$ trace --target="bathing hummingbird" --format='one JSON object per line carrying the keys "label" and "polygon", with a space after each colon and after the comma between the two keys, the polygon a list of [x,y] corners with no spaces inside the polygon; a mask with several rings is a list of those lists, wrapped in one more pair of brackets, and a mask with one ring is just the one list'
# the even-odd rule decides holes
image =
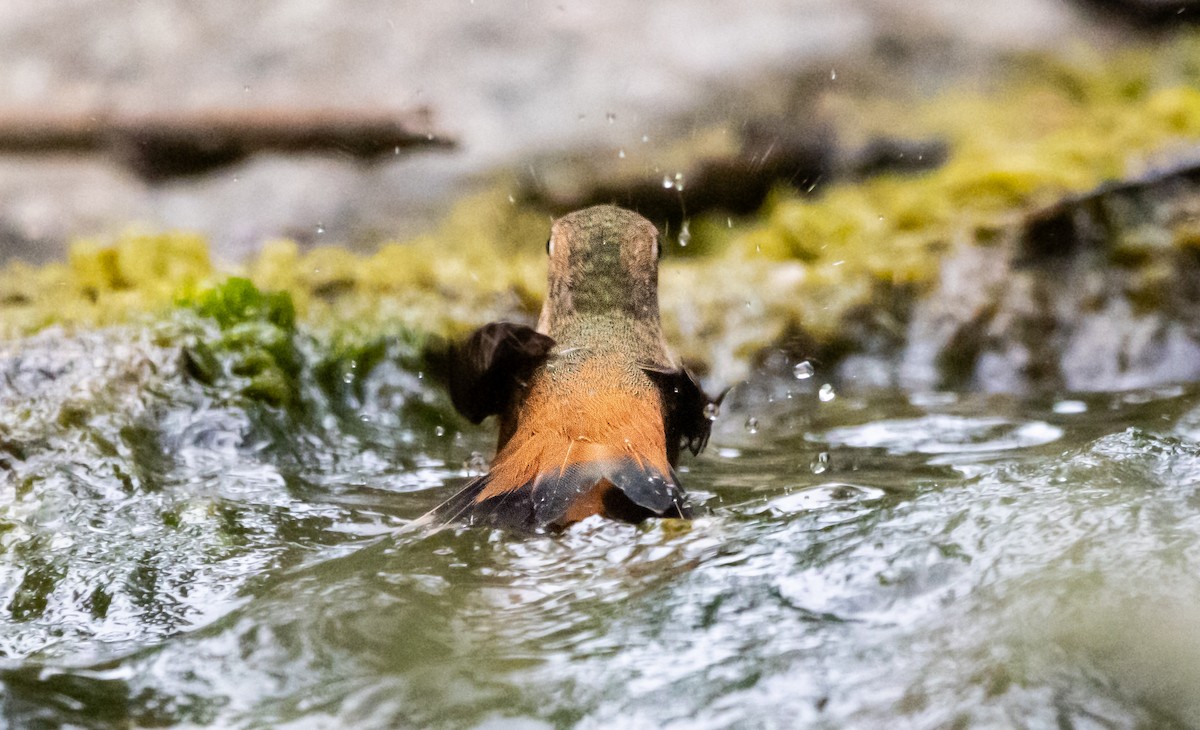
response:
{"label": "bathing hummingbird", "polygon": [[697,455],[706,446],[719,399],[708,398],[691,373],[672,359],[660,325],[657,284],[661,244],[657,229],[641,215],[613,206],[593,206],[554,221],[547,244],[549,289],[536,328],[505,322],[486,324],[460,343],[443,347],[430,361],[447,384],[453,405],[474,424],[496,414],[500,424],[497,451],[488,473],[472,481],[428,515],[438,521],[457,521],[522,530],[559,529],[596,514],[633,523],[653,516],[687,518],[692,515],[674,469],[683,448]]}

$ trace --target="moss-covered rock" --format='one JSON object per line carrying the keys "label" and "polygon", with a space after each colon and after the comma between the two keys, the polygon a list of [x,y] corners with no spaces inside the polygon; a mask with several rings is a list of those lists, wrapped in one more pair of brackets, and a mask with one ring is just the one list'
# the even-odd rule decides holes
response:
{"label": "moss-covered rock", "polygon": [[[1129,180],[1169,163],[1200,140],[1200,39],[1186,35],[1159,47],[1128,50],[1107,59],[1084,48],[1057,57],[1014,58],[1007,77],[992,82],[990,89],[952,91],[933,99],[899,101],[840,91],[822,100],[849,140],[885,133],[944,140],[949,152],[944,164],[931,171],[825,184],[809,195],[777,190],[757,216],[741,219],[705,215],[690,221],[688,258],[667,256],[662,269],[662,300],[668,331],[688,359],[708,362],[721,379],[739,378],[764,349],[784,341],[794,354],[834,360],[877,347],[858,340],[864,322],[890,322],[869,339],[888,342],[920,299],[938,294],[946,255],[967,247],[1014,247],[1027,217],[1114,180]],[[241,352],[237,367],[222,367],[221,375],[254,381],[248,391],[278,403],[286,402],[290,337],[290,314],[260,292],[285,292],[306,332],[349,332],[351,339],[369,341],[380,332],[456,334],[491,318],[533,318],[546,286],[542,243],[549,217],[508,197],[508,181],[460,203],[438,229],[410,241],[385,245],[367,256],[332,247],[307,250],[288,240],[271,241],[243,267],[213,267],[202,240],[189,234],[127,234],[109,242],[78,241],[66,263],[33,268],[14,262],[0,274],[0,335],[11,337],[56,324],[89,327],[160,315],[182,302],[219,323],[220,342],[204,343],[219,362],[223,353]],[[1163,284],[1160,248],[1194,249],[1196,225],[1184,216],[1165,224],[1156,220],[1107,238],[1107,262],[1131,270],[1130,296],[1139,308],[1155,306],[1155,289]],[[218,376],[200,343],[190,350],[189,370],[204,379]],[[244,278],[210,289],[230,274]]]}
{"label": "moss-covered rock", "polygon": [[301,369],[301,358],[296,345],[295,311],[290,295],[285,292],[262,292],[248,279],[231,277],[219,285],[199,291],[192,297],[179,300],[180,305],[215,323],[217,327],[215,335],[189,334],[182,350],[188,374],[211,386],[224,378],[237,378],[242,395],[274,405],[286,406],[295,398],[298,387],[297,378]]}

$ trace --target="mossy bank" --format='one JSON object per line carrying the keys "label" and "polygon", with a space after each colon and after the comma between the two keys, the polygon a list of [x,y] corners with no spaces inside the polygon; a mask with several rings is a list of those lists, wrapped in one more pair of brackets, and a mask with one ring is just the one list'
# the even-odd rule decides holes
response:
{"label": "mossy bank", "polygon": [[[1200,133],[1200,38],[1186,35],[1160,47],[1125,50],[1110,59],[1084,47],[1058,58],[1014,58],[1004,79],[906,104],[847,91],[823,99],[848,138],[882,132],[944,139],[950,155],[940,168],[916,175],[890,174],[820,186],[809,195],[780,191],[755,215],[741,220],[711,214],[690,221],[688,248],[671,251],[662,264],[662,298],[669,335],[684,356],[723,381],[740,378],[755,364],[811,358],[827,368],[825,377],[889,385],[993,387],[979,361],[992,351],[1010,351],[1031,318],[1019,312],[1049,304],[1042,289],[1065,276],[1099,277],[1099,297],[1073,314],[1061,300],[1051,329],[1062,334],[1058,348],[1069,347],[1076,318],[1126,301],[1132,324],[1142,315],[1174,318],[1190,305],[1154,295],[1195,267],[1198,235],[1195,188],[1187,185],[1104,198],[1106,234],[1049,267],[1029,266],[1028,222],[1049,207],[1111,181],[1130,180],[1193,160]],[[490,191],[463,200],[436,230],[418,239],[384,245],[368,256],[329,246],[305,251],[288,240],[268,241],[253,260],[236,265],[211,261],[205,241],[191,234],[129,231],[113,240],[77,241],[67,261],[35,268],[14,261],[0,275],[0,335],[12,339],[56,324],[71,329],[159,319],[230,276],[243,276],[261,291],[287,293],[301,326],[328,339],[366,341],[389,334],[456,334],[491,318],[533,318],[544,290],[542,247],[550,217],[511,199],[501,181]],[[1118,381],[1065,376],[1056,352],[1025,344],[1025,360],[1006,356],[1022,375],[995,381],[1001,389],[1046,386],[1107,387]],[[972,302],[955,295],[973,284],[952,279],[963,271],[979,284]],[[984,273],[958,261],[987,260]],[[1159,379],[1188,375],[1167,367]],[[1029,294],[1014,302],[1014,288]]]}

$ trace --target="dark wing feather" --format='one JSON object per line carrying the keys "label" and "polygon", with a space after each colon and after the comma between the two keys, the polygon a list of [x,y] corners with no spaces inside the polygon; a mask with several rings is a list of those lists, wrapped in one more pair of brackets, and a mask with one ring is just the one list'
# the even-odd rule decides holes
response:
{"label": "dark wing feather", "polygon": [[537,528],[531,489],[525,488],[480,501],[476,501],[479,495],[489,484],[491,475],[485,475],[471,480],[448,500],[432,510],[426,517],[432,516],[436,523],[460,522],[475,526],[500,527],[517,531],[532,532]]}
{"label": "dark wing feather", "polygon": [[694,455],[698,455],[707,445],[715,412],[710,406],[718,407],[725,393],[713,399],[705,393],[692,373],[684,367],[672,369],[644,365],[643,370],[655,382],[661,393],[664,406],[664,423],[669,462],[673,466],[677,464],[681,449],[686,448]]}
{"label": "dark wing feather", "polygon": [[616,488],[605,491],[604,514],[611,518],[637,523],[651,517],[692,517],[683,492],[672,473],[665,476],[629,457],[577,462],[560,471],[550,471],[539,474],[530,485],[536,524],[559,527],[574,501],[583,497],[599,484],[606,481]]}
{"label": "dark wing feather", "polygon": [[632,458],[624,457],[581,462],[569,465],[565,469],[543,472],[529,482],[515,489],[483,499],[478,498],[490,483],[490,475],[479,477],[469,482],[448,500],[431,511],[429,515],[437,523],[460,522],[476,526],[496,527],[523,532],[532,532],[543,529],[558,530],[570,525],[569,512],[577,500],[586,500],[594,489],[603,488],[601,513],[610,518],[635,523],[653,517],[691,518],[691,510],[673,472],[663,475]]}
{"label": "dark wing feather", "polygon": [[478,423],[488,416],[500,413],[510,401],[515,390],[546,358],[556,343],[553,339],[525,325],[500,322],[485,325],[474,332],[463,343],[431,348],[427,358],[436,375],[447,383],[452,402],[456,409],[473,423]]}

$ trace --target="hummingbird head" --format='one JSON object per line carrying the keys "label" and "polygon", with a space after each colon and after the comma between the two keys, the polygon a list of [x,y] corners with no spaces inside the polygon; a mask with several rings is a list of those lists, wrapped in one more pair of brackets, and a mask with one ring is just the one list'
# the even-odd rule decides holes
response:
{"label": "hummingbird head", "polygon": [[593,317],[597,316],[622,317],[657,326],[659,316],[657,286],[660,245],[658,232],[654,225],[640,215],[615,206],[603,205],[574,212],[555,221],[547,245],[549,260],[549,292],[542,313],[539,329],[551,333],[561,324],[577,316]]}

